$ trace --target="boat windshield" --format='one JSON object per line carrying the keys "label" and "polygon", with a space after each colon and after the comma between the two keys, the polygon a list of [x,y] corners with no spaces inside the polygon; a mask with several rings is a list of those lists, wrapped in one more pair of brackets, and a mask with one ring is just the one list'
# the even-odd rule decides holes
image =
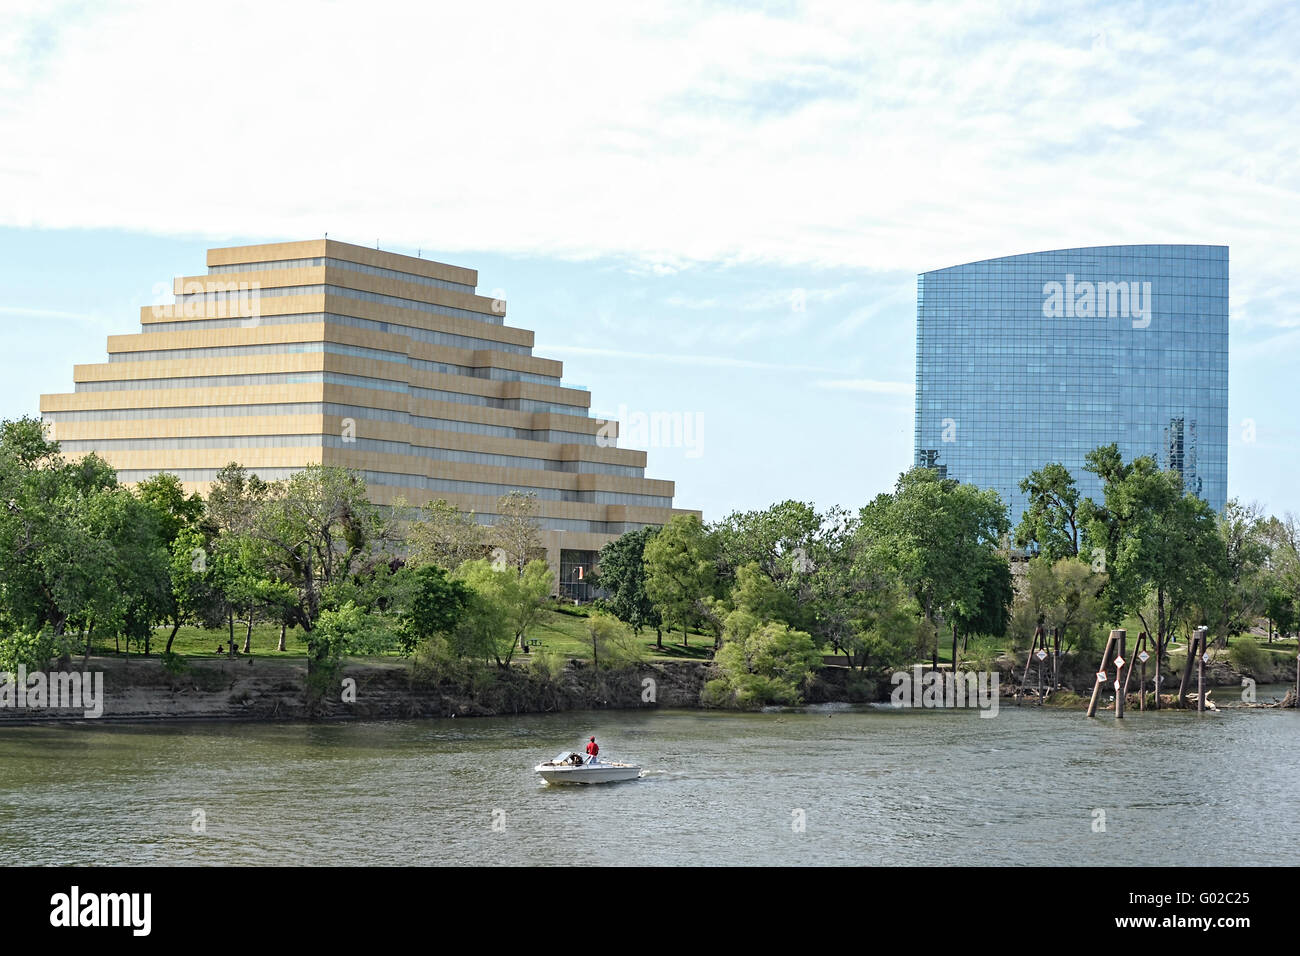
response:
{"label": "boat windshield", "polygon": [[551,763],[556,764],[567,762],[574,754],[570,751],[565,751],[552,758]]}

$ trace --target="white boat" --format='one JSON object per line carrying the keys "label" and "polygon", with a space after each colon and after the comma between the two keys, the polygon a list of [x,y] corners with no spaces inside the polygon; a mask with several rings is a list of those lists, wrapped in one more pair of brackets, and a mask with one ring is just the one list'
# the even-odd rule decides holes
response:
{"label": "white boat", "polygon": [[597,758],[588,758],[574,752],[565,751],[559,754],[551,760],[537,765],[534,770],[549,784],[591,784],[624,781],[638,778],[642,772],[639,766],[626,763],[601,761]]}

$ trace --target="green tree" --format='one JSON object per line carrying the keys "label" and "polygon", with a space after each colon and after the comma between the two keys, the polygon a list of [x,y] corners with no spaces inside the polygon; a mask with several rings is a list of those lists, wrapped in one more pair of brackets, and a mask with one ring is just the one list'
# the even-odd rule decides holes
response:
{"label": "green tree", "polygon": [[642,655],[626,625],[611,614],[598,611],[587,617],[585,628],[588,648],[591,648],[593,667],[614,667],[624,665],[640,659]]}
{"label": "green tree", "polygon": [[715,543],[720,585],[725,589],[729,588],[739,567],[754,562],[766,576],[793,596],[807,598],[806,586],[810,583],[807,574],[815,541],[824,521],[810,503],[787,500],[760,511],[734,512],[708,529]]}
{"label": "green tree", "polygon": [[1080,496],[1073,477],[1062,463],[1049,463],[1020,482],[1020,492],[1028,496],[1027,506],[1015,531],[1015,543],[1020,547],[1031,547],[1052,561],[1079,555],[1081,531],[1079,515]]}
{"label": "green tree", "polygon": [[636,635],[644,626],[655,627],[658,647],[662,651],[662,618],[646,590],[647,573],[644,558],[646,545],[660,530],[654,526],[648,526],[637,530],[628,532],[603,546],[598,559],[594,585],[610,594],[602,603],[616,617],[630,626]]}
{"label": "green tree", "polygon": [[454,632],[465,614],[471,598],[470,588],[465,582],[451,578],[440,564],[426,564],[413,571],[415,585],[408,607],[400,614],[399,643],[405,653],[411,653],[419,643],[435,635],[446,635]]}
{"label": "green tree", "polygon": [[182,530],[198,528],[204,519],[206,507],[203,498],[196,493],[185,494],[182,483],[176,475],[171,473],[159,473],[135,484],[135,493],[140,499],[153,507],[158,517],[158,530],[164,546],[170,551],[172,544]]}
{"label": "green tree", "polygon": [[1210,577],[1201,617],[1215,635],[1220,646],[1225,646],[1231,636],[1248,631],[1256,618],[1265,609],[1269,581],[1265,571],[1270,552],[1264,521],[1259,509],[1253,505],[1244,505],[1236,499],[1230,499],[1216,521],[1226,574]]}
{"label": "green tree", "polygon": [[517,573],[522,575],[527,564],[544,553],[541,543],[541,527],[537,515],[537,495],[532,492],[513,491],[497,499],[497,519],[486,531],[487,539],[493,546],[501,549],[504,561],[514,567]]}
{"label": "green tree", "polygon": [[1173,632],[1172,624],[1206,601],[1208,583],[1227,574],[1223,540],[1218,534],[1215,514],[1205,501],[1183,491],[1181,476],[1175,471],[1160,471],[1151,457],[1144,455],[1124,464],[1114,443],[1087,454],[1087,468],[1103,480],[1104,503],[1100,505],[1086,498],[1080,508],[1087,544],[1094,554],[1104,556],[1110,620],[1119,621],[1128,613],[1136,614],[1156,644],[1155,686],[1160,687],[1161,662]]}
{"label": "green tree", "polygon": [[[253,510],[249,534],[269,576],[292,589],[294,597],[293,618],[304,631],[308,652],[308,671],[328,664],[329,646],[312,633],[323,607],[323,598],[331,586],[374,571],[375,564],[389,562],[388,548],[395,538],[394,524],[367,500],[365,481],[355,472],[332,466],[311,465],[284,481],[275,483]],[[231,509],[238,521],[244,512],[237,507]]]}
{"label": "green tree", "polygon": [[406,534],[411,565],[417,567],[428,564],[440,566],[450,573],[466,561],[479,558],[483,554],[484,529],[475,519],[473,512],[464,513],[443,499],[438,499],[424,506],[419,520],[413,523]]}
{"label": "green tree", "polygon": [[962,637],[964,649],[966,639],[971,634],[1001,636],[1005,634],[1010,622],[1010,610],[1014,596],[1011,569],[1003,553],[987,548],[973,550],[975,588],[971,594],[954,600],[947,614],[952,627],[952,661],[955,669],[958,661],[958,637]]}
{"label": "green tree", "polygon": [[[867,542],[862,559],[872,567],[887,569],[902,582],[916,602],[929,633],[937,635],[937,618],[975,614],[980,606],[997,546],[1008,527],[1007,511],[996,492],[938,477],[931,469],[915,468],[901,475],[893,494],[880,494],[860,512],[860,530]],[[932,662],[937,668],[937,640],[932,645]]]}
{"label": "green tree", "polygon": [[528,632],[538,619],[550,590],[551,579],[549,566],[544,561],[534,560],[525,565],[522,576],[512,568],[498,569],[487,559],[465,562],[455,573],[455,579],[462,581],[474,591],[478,600],[471,603],[467,613],[467,623],[463,635],[473,654],[494,660],[501,669],[509,666],[514,652],[526,638]]}
{"label": "green tree", "polygon": [[225,622],[226,604],[217,579],[217,574],[212,565],[208,542],[202,532],[192,527],[180,529],[170,548],[168,580],[170,591],[168,610],[172,627],[167,639],[164,654],[171,654],[173,643],[181,626],[189,624],[212,628]]}
{"label": "green tree", "polygon": [[666,625],[681,628],[684,646],[689,646],[688,629],[703,619],[706,606],[705,601],[714,595],[716,546],[698,518],[693,515],[675,515],[645,547],[644,556],[646,567],[646,593],[658,610]]}
{"label": "green tree", "polygon": [[507,594],[519,579],[512,569],[497,570],[486,558],[463,563],[454,573],[454,579],[463,582],[470,590],[464,613],[450,637],[451,650],[460,655],[495,662],[499,668],[507,668],[518,643],[512,625]]}
{"label": "green tree", "polygon": [[1041,626],[1048,630],[1058,629],[1063,653],[1069,653],[1076,648],[1090,651],[1096,631],[1106,619],[1107,606],[1101,595],[1106,582],[1106,575],[1093,571],[1089,564],[1075,558],[1061,558],[1053,562],[1043,553],[1029,560],[1015,600],[1014,628],[1017,646],[1026,646],[1034,627]]}
{"label": "green tree", "polygon": [[1291,593],[1282,585],[1274,581],[1270,583],[1265,593],[1265,601],[1264,612],[1269,622],[1269,643],[1273,642],[1274,630],[1285,639],[1300,621],[1300,612]]}

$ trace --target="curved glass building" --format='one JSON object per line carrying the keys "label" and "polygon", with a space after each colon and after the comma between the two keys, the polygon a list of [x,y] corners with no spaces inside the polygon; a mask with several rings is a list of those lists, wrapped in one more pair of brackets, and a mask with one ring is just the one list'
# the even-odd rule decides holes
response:
{"label": "curved glass building", "polygon": [[1071,470],[1082,494],[1100,501],[1100,481],[1082,468],[1087,452],[1115,441],[1126,461],[1143,453],[1182,474],[1185,486],[1218,510],[1225,505],[1227,485],[1228,348],[1228,247],[1203,245],[1130,245],[1056,250],[986,260],[924,273],[918,277],[917,370],[915,433],[916,464],[938,469],[949,477],[997,490],[1009,504],[1014,528],[1026,504],[1019,481],[1048,462],[1060,461]]}

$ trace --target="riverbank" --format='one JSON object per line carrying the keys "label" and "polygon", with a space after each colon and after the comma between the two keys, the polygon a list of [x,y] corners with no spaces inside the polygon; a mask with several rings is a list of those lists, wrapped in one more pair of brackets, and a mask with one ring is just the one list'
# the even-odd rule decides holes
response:
{"label": "riverbank", "polygon": [[[262,658],[188,660],[180,670],[167,670],[157,658],[125,658],[92,656],[86,670],[103,674],[102,720],[129,722],[204,720],[264,722],[316,720],[373,720],[494,716],[588,710],[701,709],[701,690],[718,673],[711,661],[655,661],[617,669],[597,669],[582,661],[571,661],[553,677],[526,667],[480,668],[447,680],[415,680],[408,661],[347,661],[337,675],[337,687],[314,706],[308,706],[306,661],[301,658],[278,660]],[[820,670],[804,695],[807,704],[888,702],[891,681],[830,665]],[[0,724],[44,723],[84,719],[83,710],[0,707]],[[1092,674],[1078,662],[1049,706],[1084,707],[1092,686],[1073,672]],[[1207,675],[1208,686],[1241,688],[1241,675],[1226,662],[1216,662]],[[1014,695],[1018,677],[1009,659],[998,661],[1002,696]]]}

